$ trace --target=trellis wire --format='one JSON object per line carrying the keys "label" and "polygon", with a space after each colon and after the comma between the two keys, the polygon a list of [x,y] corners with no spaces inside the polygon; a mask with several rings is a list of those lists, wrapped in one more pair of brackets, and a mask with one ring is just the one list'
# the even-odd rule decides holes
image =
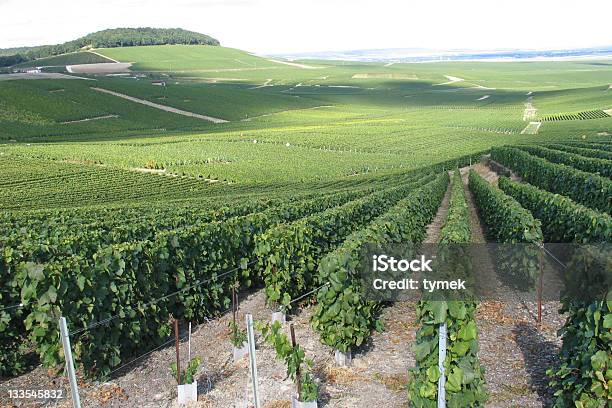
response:
{"label": "trellis wire", "polygon": [[[165,347],[169,345],[176,340],[172,337],[171,339],[165,342],[153,349],[135,358],[115,369],[111,371],[108,375],[108,377],[110,377],[117,372],[134,363],[135,362],[140,360]],[[180,341],[184,341],[187,337],[188,336],[184,336]]]}
{"label": "trellis wire", "polygon": [[[294,303],[305,298],[310,295],[318,291],[324,287],[329,285],[331,283],[329,282],[326,283],[296,298],[291,300],[288,304],[289,305]],[[280,311],[284,311],[284,307],[283,306],[280,309],[282,310]]]}
{"label": "trellis wire", "polygon": [[567,269],[567,266],[561,261],[542,244],[538,246],[541,248],[539,249],[541,249],[552,258],[561,266],[565,269]]}
{"label": "trellis wire", "polygon": [[0,309],[0,312],[3,312],[9,310],[21,308],[26,306],[28,304],[20,303],[15,305],[14,305],[3,308]]}
{"label": "trellis wire", "polygon": [[[244,268],[240,266],[215,276],[192,284],[181,289],[144,304],[141,308],[146,308],[162,300],[170,298],[195,287],[200,286],[213,280],[228,276],[232,273]],[[79,334],[97,327],[107,324],[116,319],[120,317],[119,313],[108,318],[94,323],[84,328],[76,330],[70,333],[70,335],[74,335]],[[249,263],[246,266],[250,266],[258,261],[253,261]]]}

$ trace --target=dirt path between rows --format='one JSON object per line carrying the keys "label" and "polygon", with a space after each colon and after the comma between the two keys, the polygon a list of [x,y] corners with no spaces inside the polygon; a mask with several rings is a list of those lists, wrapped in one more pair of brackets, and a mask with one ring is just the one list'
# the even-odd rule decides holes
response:
{"label": "dirt path between rows", "polygon": [[[486,243],[486,236],[484,227],[479,217],[474,201],[472,193],[468,187],[468,178],[469,170],[473,169],[477,171],[482,175],[485,170],[485,166],[480,163],[478,163],[470,167],[465,167],[460,170],[470,214],[471,242],[477,244],[482,244]],[[497,174],[490,172],[489,179],[497,181]]]}
{"label": "dirt path between rows", "polygon": [[196,118],[201,119],[215,123],[226,123],[229,121],[222,119],[190,112],[160,104],[137,98],[127,95],[105,89],[96,87],[91,87],[91,89],[100,92],[108,94],[115,96],[137,103],[141,104],[161,110],[177,114]]}
{"label": "dirt path between rows", "polygon": [[[373,406],[380,407],[404,407],[408,406],[407,391],[407,373],[409,369],[414,367],[416,363],[412,347],[415,341],[418,327],[415,301],[398,301],[383,310],[381,320],[384,326],[384,332],[374,332],[369,342],[362,351],[358,351],[354,357],[353,366],[346,368],[330,368],[342,380],[327,389],[338,390],[338,394],[345,396],[336,402],[332,399],[329,407],[357,408]],[[435,216],[426,229],[425,243],[436,243],[439,239],[440,231],[444,224],[448,212],[451,193],[450,184]]]}
{"label": "dirt path between rows", "polygon": [[[408,403],[406,386],[408,380],[407,371],[416,365],[412,348],[415,341],[418,327],[415,301],[397,301],[384,309],[381,318],[385,330],[381,332],[374,332],[367,345],[355,353],[352,367],[341,368],[332,366],[328,368],[329,374],[326,380],[333,379],[331,384],[324,387],[332,399],[324,407],[360,408],[373,406],[395,408],[406,407]],[[426,230],[426,243],[436,243],[448,212],[451,191],[450,185],[434,218]]]}
{"label": "dirt path between rows", "polygon": [[537,109],[533,104],[533,96],[529,95],[524,105],[525,107],[523,115],[523,121],[527,121],[531,119],[536,117],[537,113]]}
{"label": "dirt path between rows", "polygon": [[542,124],[542,121],[532,120],[536,118],[538,109],[533,105],[533,97],[530,92],[526,101],[524,105],[525,107],[523,115],[523,121],[528,122],[526,126],[521,132],[521,134],[537,134]]}
{"label": "dirt path between rows", "polygon": [[[556,335],[557,330],[562,326],[564,319],[557,311],[561,305],[557,301],[545,301],[543,305],[543,325],[539,328],[535,319],[536,303],[530,298],[503,285],[493,270],[493,263],[487,251],[483,251],[483,256],[479,257],[478,262],[482,262],[478,270],[485,271],[486,276],[478,276],[483,282],[484,299],[481,303],[477,312],[477,322],[479,333],[479,360],[485,368],[485,378],[490,396],[487,407],[503,408],[528,407],[550,407],[552,397],[545,371],[553,364],[561,341]],[[473,196],[468,187],[468,172],[471,167],[492,184],[496,184],[500,176],[483,163],[460,169],[470,210],[470,220],[473,243],[483,244],[487,242],[486,228],[480,220]]]}
{"label": "dirt path between rows", "polygon": [[[431,223],[427,226],[426,231],[426,237],[424,241],[425,244],[437,244],[439,241],[440,231],[443,226],[447,216],[449,209],[451,195],[452,189],[450,182],[449,185],[441,203],[435,216]],[[453,174],[450,171],[449,174]]]}

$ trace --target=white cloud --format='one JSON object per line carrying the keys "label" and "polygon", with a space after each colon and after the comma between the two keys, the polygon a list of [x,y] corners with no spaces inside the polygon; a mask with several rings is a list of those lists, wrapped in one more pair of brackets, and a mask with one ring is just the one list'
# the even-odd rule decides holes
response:
{"label": "white cloud", "polygon": [[376,48],[564,48],[612,44],[609,17],[612,13],[612,2],[604,0],[584,0],[579,6],[564,0],[516,0],[510,1],[472,0],[460,1],[354,0],[120,0],[95,1],[39,0],[28,1],[0,0],[0,12],[3,22],[0,26],[0,47],[6,47],[63,42],[91,32],[107,28],[131,26],[180,27],[212,35],[225,45],[260,53],[295,52]]}

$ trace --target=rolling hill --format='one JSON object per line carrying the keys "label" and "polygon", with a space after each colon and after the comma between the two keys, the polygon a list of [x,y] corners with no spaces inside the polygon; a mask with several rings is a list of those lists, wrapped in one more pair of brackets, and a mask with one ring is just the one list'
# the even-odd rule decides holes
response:
{"label": "rolling hill", "polygon": [[158,45],[149,47],[129,47],[96,49],[96,52],[118,61],[134,63],[132,69],[138,71],[158,71],[162,72],[201,71],[209,70],[219,72],[233,70],[237,72],[268,68],[278,68],[279,64],[238,49],[216,46],[188,46]]}

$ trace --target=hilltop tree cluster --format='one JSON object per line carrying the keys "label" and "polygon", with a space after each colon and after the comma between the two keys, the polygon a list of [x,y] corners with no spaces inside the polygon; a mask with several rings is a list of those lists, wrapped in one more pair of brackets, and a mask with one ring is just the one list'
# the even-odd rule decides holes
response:
{"label": "hilltop tree cluster", "polygon": [[15,48],[0,50],[0,66],[10,66],[36,59],[92,48],[105,48],[158,45],[176,44],[193,45],[209,45],[216,46],[220,45],[219,41],[207,35],[181,29],[135,28],[119,28],[105,30],[90,34],[75,40],[61,44],[30,47]]}

